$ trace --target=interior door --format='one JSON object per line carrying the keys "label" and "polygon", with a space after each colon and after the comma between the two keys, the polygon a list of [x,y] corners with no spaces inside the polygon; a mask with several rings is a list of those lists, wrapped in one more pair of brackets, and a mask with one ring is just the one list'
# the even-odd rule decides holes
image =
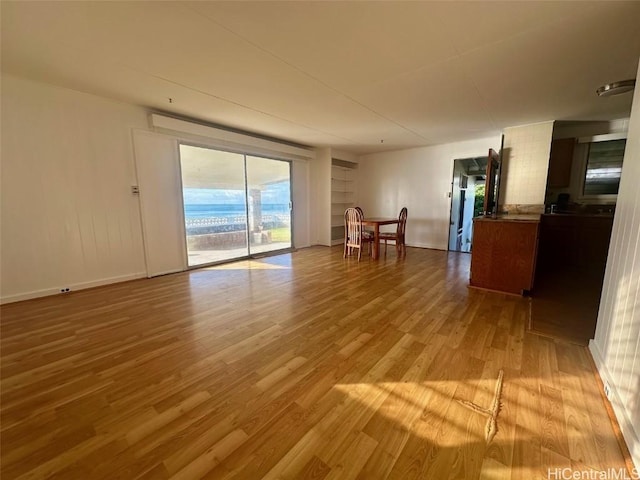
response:
{"label": "interior door", "polygon": [[186,270],[184,225],[181,209],[182,205],[181,198],[180,171],[177,147],[177,142],[169,137],[148,132],[134,131],[134,147],[140,199],[140,205],[147,273],[149,277]]}

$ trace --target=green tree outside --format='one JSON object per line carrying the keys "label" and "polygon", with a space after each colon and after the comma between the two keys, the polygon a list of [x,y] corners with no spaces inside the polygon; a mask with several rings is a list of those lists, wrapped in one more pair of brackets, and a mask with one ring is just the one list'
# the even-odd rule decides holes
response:
{"label": "green tree outside", "polygon": [[474,218],[480,215],[483,211],[484,205],[485,190],[485,186],[486,185],[482,184],[475,187],[474,211]]}

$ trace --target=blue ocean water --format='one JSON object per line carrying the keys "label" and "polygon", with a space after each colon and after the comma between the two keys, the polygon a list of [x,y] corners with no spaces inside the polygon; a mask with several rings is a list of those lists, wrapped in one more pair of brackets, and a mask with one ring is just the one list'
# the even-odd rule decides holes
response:
{"label": "blue ocean water", "polygon": [[[246,214],[246,208],[244,204],[184,204],[186,220],[192,219],[213,218],[232,218]],[[288,204],[262,204],[262,214],[267,215],[282,214],[289,215],[289,208]]]}

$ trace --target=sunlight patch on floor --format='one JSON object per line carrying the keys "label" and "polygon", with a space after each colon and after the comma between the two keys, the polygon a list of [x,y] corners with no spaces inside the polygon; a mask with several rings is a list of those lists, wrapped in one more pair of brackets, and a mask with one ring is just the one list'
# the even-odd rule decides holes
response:
{"label": "sunlight patch on floor", "polygon": [[263,261],[251,260],[244,261],[241,261],[225,264],[202,268],[202,270],[291,270],[290,266],[279,265]]}

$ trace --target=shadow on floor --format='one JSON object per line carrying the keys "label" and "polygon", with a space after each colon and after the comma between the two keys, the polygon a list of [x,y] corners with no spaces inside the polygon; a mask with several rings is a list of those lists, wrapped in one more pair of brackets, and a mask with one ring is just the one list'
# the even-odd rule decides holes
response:
{"label": "shadow on floor", "polygon": [[589,270],[567,267],[538,271],[534,290],[532,296],[529,329],[533,332],[558,338],[582,345],[588,345],[589,340],[594,337],[599,305],[603,283],[604,271],[600,269],[593,269]]}

